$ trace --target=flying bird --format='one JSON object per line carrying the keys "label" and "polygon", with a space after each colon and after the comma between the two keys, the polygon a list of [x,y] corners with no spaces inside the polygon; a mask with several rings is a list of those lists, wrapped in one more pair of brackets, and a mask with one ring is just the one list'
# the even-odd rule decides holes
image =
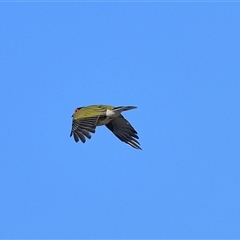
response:
{"label": "flying bird", "polygon": [[116,107],[105,105],[91,105],[89,106],[76,108],[74,113],[72,116],[72,127],[70,137],[72,136],[77,143],[80,139],[85,144],[86,138],[91,139],[91,134],[89,133],[94,133],[97,126],[105,125],[109,130],[113,132],[114,135],[122,141],[126,143],[134,148],[141,150],[140,143],[136,140],[140,138],[138,137],[137,132],[129,122],[125,119],[121,113],[125,111],[138,108],[134,106],[124,106]]}

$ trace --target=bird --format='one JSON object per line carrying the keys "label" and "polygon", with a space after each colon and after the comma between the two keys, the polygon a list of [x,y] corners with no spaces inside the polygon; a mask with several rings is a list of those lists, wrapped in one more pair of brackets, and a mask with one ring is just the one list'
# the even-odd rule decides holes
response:
{"label": "bird", "polygon": [[84,143],[86,142],[86,138],[91,139],[91,133],[95,133],[96,127],[105,125],[116,137],[127,144],[136,149],[141,150],[140,144],[137,139],[139,139],[137,131],[133,127],[123,116],[121,113],[128,110],[136,109],[138,107],[132,106],[121,106],[117,107],[106,105],[88,105],[90,106],[78,107],[76,109],[72,116],[72,127],[71,132],[69,136],[74,138],[75,142],[78,142],[80,140]]}

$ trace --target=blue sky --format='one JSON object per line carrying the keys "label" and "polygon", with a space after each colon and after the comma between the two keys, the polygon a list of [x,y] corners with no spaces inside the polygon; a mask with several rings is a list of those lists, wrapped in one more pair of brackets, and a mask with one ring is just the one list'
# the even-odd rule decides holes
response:
{"label": "blue sky", "polygon": [[[106,3],[0,3],[0,93],[1,118],[0,185],[0,238],[240,238],[240,176],[239,172],[240,166],[240,67],[239,3],[162,3]],[[84,144],[75,142],[69,137],[71,126],[71,116],[75,108],[93,104],[134,105],[139,108],[123,113],[139,133],[142,151],[136,150],[121,142],[105,127],[99,127],[91,139]]]}

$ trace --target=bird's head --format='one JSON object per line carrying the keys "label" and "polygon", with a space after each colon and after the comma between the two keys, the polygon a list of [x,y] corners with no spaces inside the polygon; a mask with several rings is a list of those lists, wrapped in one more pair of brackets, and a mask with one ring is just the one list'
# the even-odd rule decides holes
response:
{"label": "bird's head", "polygon": [[75,109],[73,115],[72,113],[72,117],[73,117],[75,113],[79,111],[82,107],[79,107]]}

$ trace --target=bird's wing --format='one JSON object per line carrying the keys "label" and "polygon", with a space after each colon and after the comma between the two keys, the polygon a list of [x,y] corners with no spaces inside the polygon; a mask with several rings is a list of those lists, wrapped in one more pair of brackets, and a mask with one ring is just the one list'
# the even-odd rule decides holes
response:
{"label": "bird's wing", "polygon": [[70,134],[70,138],[73,135],[75,141],[78,142],[80,138],[80,140],[84,143],[86,141],[86,137],[90,140],[91,136],[90,132],[95,134],[95,130],[99,117],[104,116],[106,113],[106,108],[103,107],[105,106],[99,105],[92,105],[90,106],[81,108],[73,114],[72,129]]}
{"label": "bird's wing", "polygon": [[91,133],[95,133],[96,124],[98,119],[98,117],[91,117],[87,118],[74,119],[74,117],[72,123],[72,131],[71,129],[70,137],[73,135],[75,141],[78,142],[80,138],[80,140],[84,143],[86,140],[86,136],[89,140],[91,137],[90,131]]}
{"label": "bird's wing", "polygon": [[127,120],[121,115],[118,115],[120,116],[114,119],[105,126],[109,129],[109,130],[113,132],[114,135],[122,141],[137,149],[140,149],[141,151],[140,143],[135,139],[139,139],[137,132]]}

